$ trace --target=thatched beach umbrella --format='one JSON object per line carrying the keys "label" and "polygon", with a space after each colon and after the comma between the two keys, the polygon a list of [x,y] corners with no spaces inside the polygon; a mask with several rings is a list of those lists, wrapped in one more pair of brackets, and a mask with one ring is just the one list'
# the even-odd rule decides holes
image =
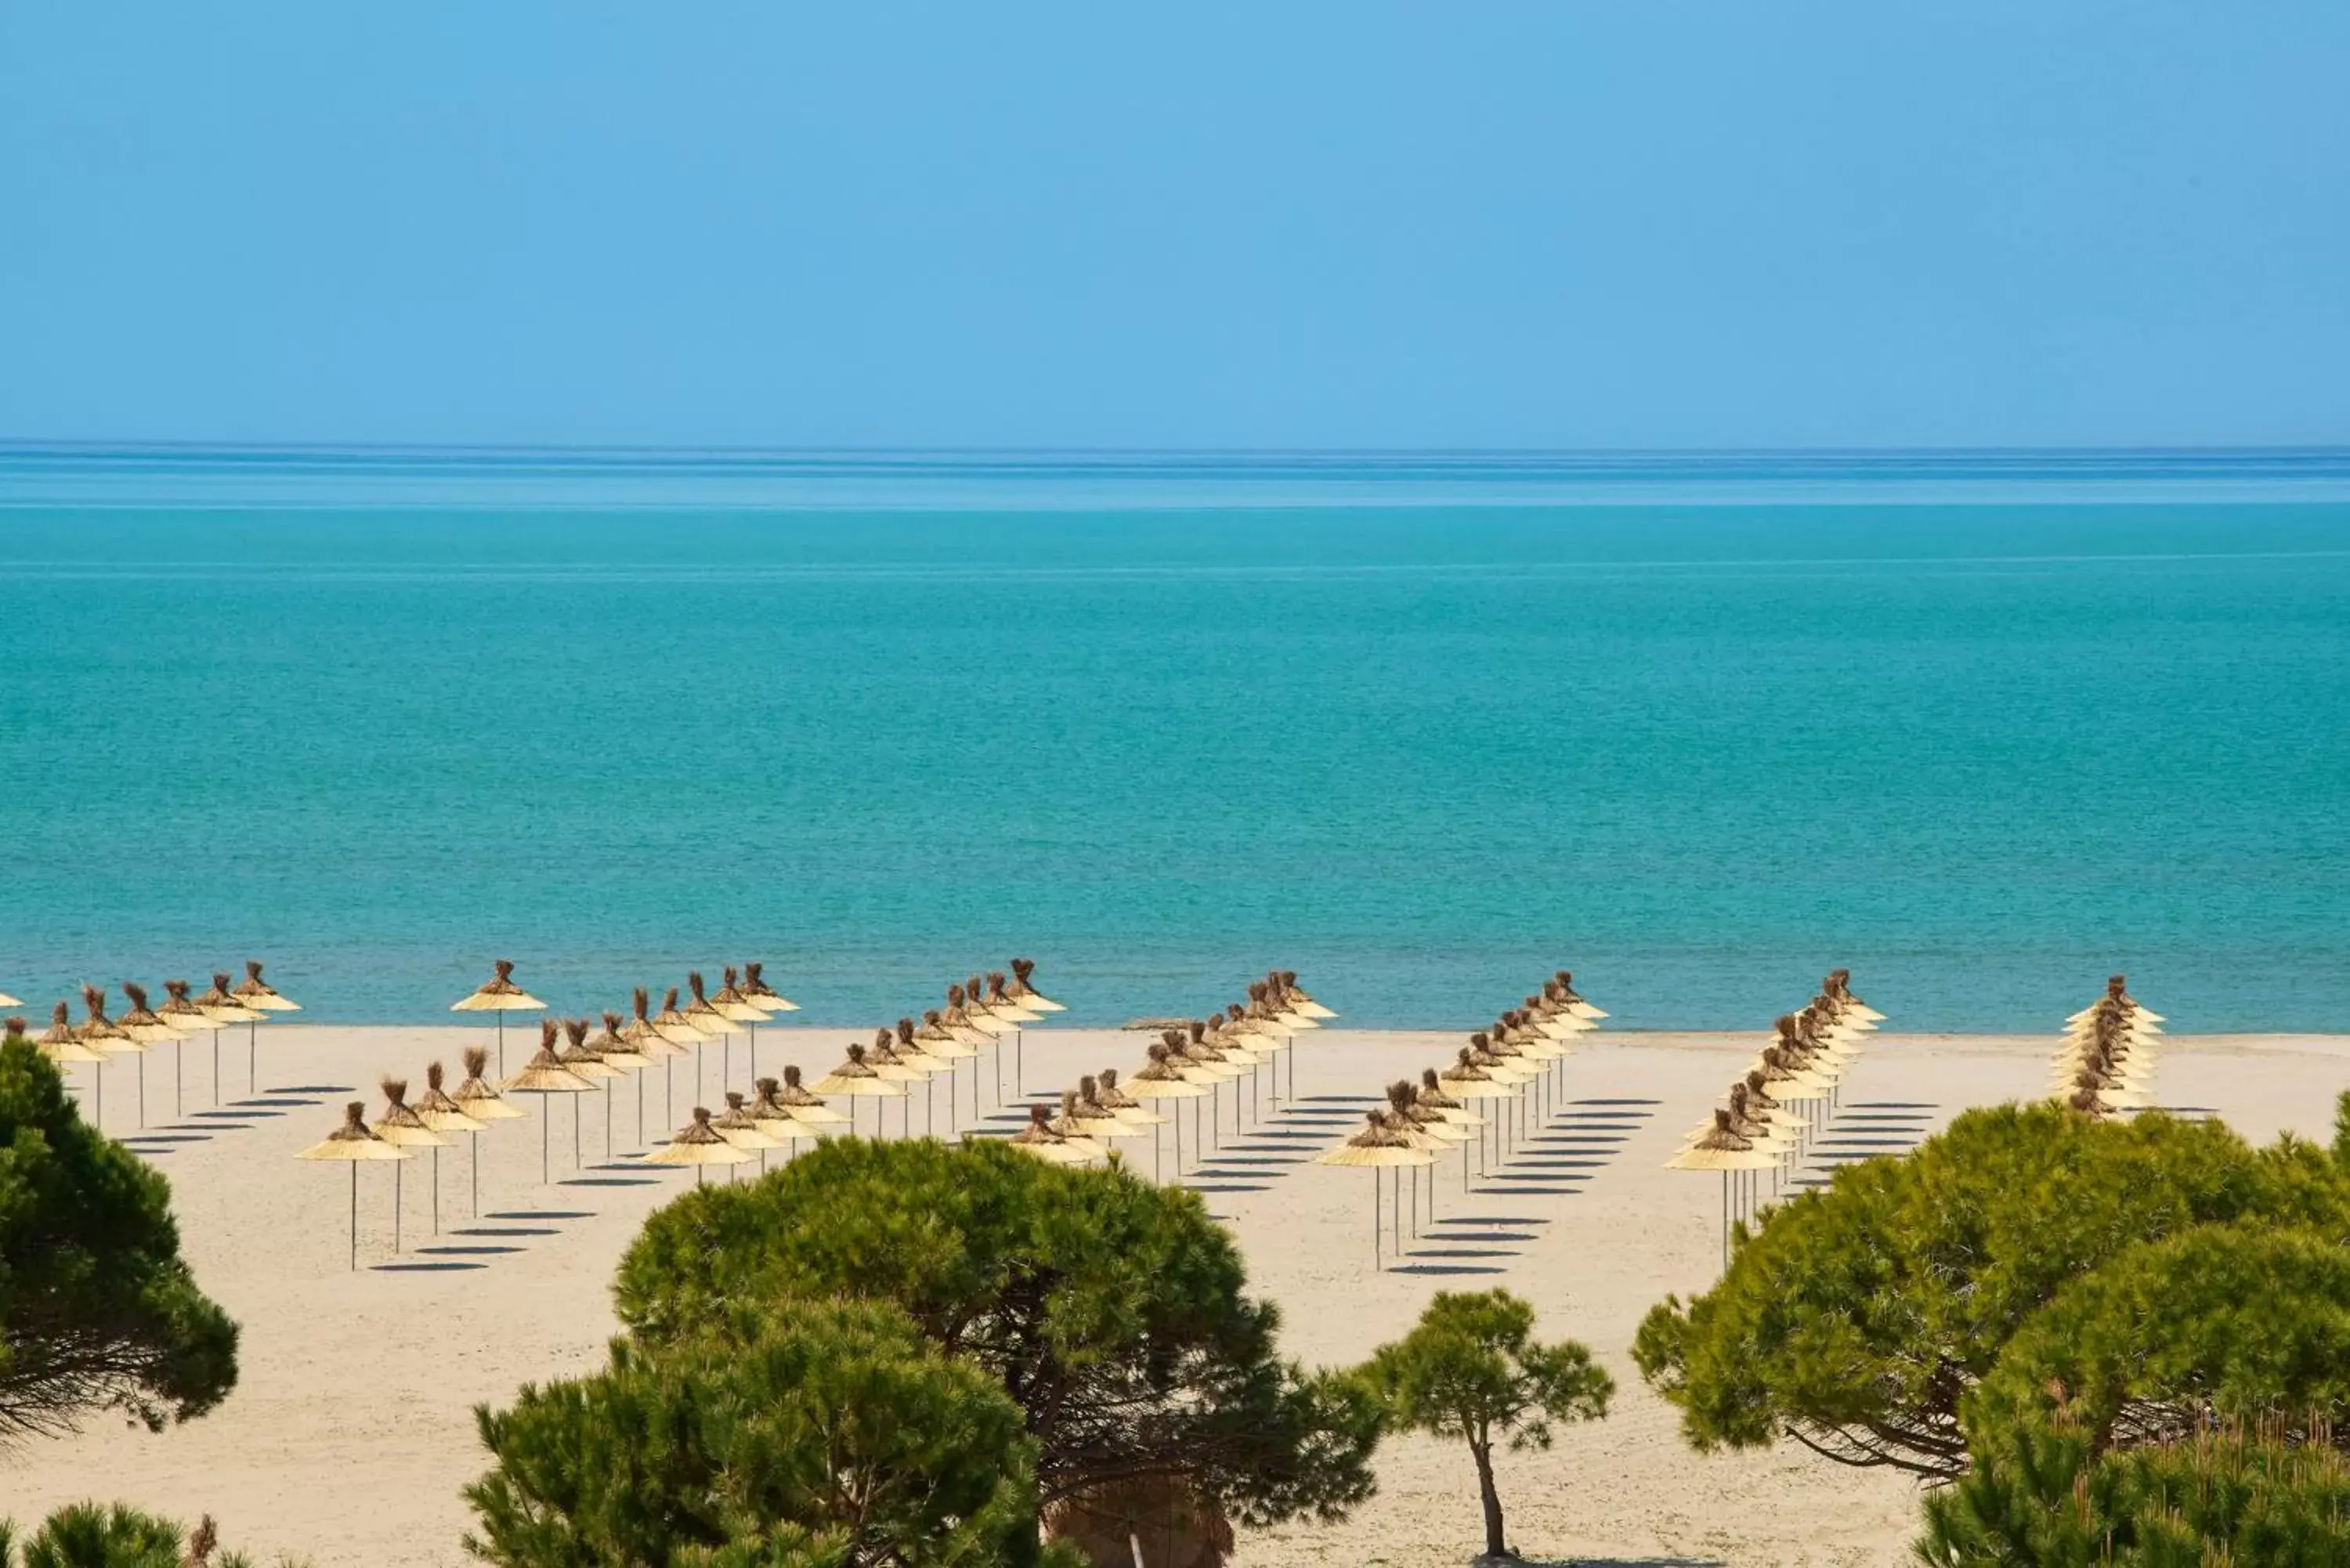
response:
{"label": "thatched beach umbrella", "polygon": [[[184,980],[168,980],[164,982],[167,993],[165,1001],[155,1009],[157,1014],[183,1038],[197,1032],[216,1031],[216,1026],[202,1007],[198,1006],[190,995],[191,983]],[[182,1096],[183,1050],[175,1045],[175,1116],[183,1113]]]}
{"label": "thatched beach umbrella", "polygon": [[1060,1099],[1060,1115],[1049,1124],[1052,1130],[1063,1138],[1067,1148],[1086,1159],[1105,1157],[1108,1151],[1091,1133],[1089,1127],[1082,1124],[1076,1114],[1077,1094],[1074,1091],[1063,1091]]}
{"label": "thatched beach umbrella", "polygon": [[649,1163],[695,1168],[697,1187],[702,1183],[702,1167],[713,1165],[736,1165],[749,1161],[753,1157],[731,1142],[712,1127],[712,1113],[704,1107],[694,1107],[691,1122],[673,1135],[668,1143],[642,1157]]}
{"label": "thatched beach umbrella", "polygon": [[768,985],[763,978],[763,962],[747,961],[743,966],[743,993],[751,1003],[763,1008],[771,1013],[798,1012],[798,1006]]}
{"label": "thatched beach umbrella", "polygon": [[[1406,1078],[1388,1086],[1389,1108],[1396,1122],[1427,1140],[1419,1146],[1439,1154],[1456,1145],[1464,1148],[1477,1136],[1467,1127],[1420,1097],[1414,1084]],[[1411,1220],[1416,1233],[1419,1210],[1419,1186],[1416,1168],[1412,1175]],[[1431,1167],[1429,1187],[1429,1211],[1431,1223],[1435,1220],[1434,1211],[1436,1172]]]}
{"label": "thatched beach umbrella", "polygon": [[723,970],[722,988],[711,998],[712,1006],[730,1020],[743,1024],[748,1040],[750,1078],[754,1085],[757,1077],[756,1025],[769,1017],[769,1011],[763,1003],[746,994],[740,987],[737,969],[729,966]]}
{"label": "thatched beach umbrella", "polygon": [[1074,1147],[1072,1139],[1054,1128],[1049,1120],[1048,1108],[1042,1105],[1031,1105],[1029,1122],[1007,1141],[1010,1146],[1034,1157],[1059,1165],[1077,1165],[1086,1163],[1098,1152],[1098,1147],[1087,1142],[1082,1148]]}
{"label": "thatched beach umbrella", "polygon": [[1779,1153],[1758,1146],[1754,1140],[1737,1132],[1727,1110],[1716,1109],[1710,1125],[1700,1130],[1687,1147],[1667,1162],[1666,1168],[1717,1171],[1722,1175],[1722,1262],[1727,1268],[1730,1223],[1730,1184],[1732,1173],[1772,1168],[1779,1163]]}
{"label": "thatched beach umbrella", "polygon": [[[82,988],[86,1018],[74,1031],[77,1042],[109,1057],[142,1053],[147,1048],[122,1032],[106,1013],[105,992],[86,983]],[[92,1069],[96,1093],[93,1126],[102,1128],[103,1103],[103,1062]]]}
{"label": "thatched beach umbrella", "polygon": [[[632,992],[632,1015],[618,1031],[620,1039],[634,1052],[651,1061],[659,1061],[663,1067],[665,1097],[664,1121],[674,1123],[673,1080],[669,1064],[673,1058],[686,1053],[683,1047],[671,1041],[649,1014],[649,993],[640,986]],[[642,1108],[642,1079],[639,1083],[639,1144],[643,1144]]]}
{"label": "thatched beach umbrella", "polygon": [[725,1093],[727,1110],[711,1118],[708,1125],[738,1148],[755,1151],[764,1165],[765,1152],[772,1148],[786,1147],[788,1140],[775,1137],[747,1107],[743,1093],[730,1090]]}
{"label": "thatched beach umbrella", "polygon": [[[68,1003],[59,1001],[53,1009],[53,1021],[50,1029],[33,1042],[42,1054],[61,1069],[72,1063],[92,1064],[94,1080],[102,1068],[106,1054],[79,1041],[78,1029],[70,1023],[70,1010]],[[94,1106],[92,1127],[98,1127]]]}
{"label": "thatched beach umbrella", "polygon": [[[653,1064],[654,1055],[640,1048],[640,1044],[623,1033],[626,1024],[618,1011],[603,1012],[601,1033],[586,1043],[606,1066],[634,1076],[637,1093],[638,1146],[641,1147],[643,1139],[643,1072]],[[606,1109],[607,1158],[612,1154],[611,1116],[611,1078],[603,1080],[603,1096]]]}
{"label": "thatched beach umbrella", "polygon": [[1315,1163],[1340,1167],[1374,1168],[1374,1208],[1375,1270],[1384,1270],[1378,1170],[1431,1165],[1435,1158],[1427,1148],[1416,1146],[1413,1136],[1392,1125],[1386,1112],[1367,1111],[1367,1126],[1339,1147],[1316,1157]]}
{"label": "thatched beach umbrella", "polygon": [[[429,1129],[444,1136],[461,1133],[477,1134],[486,1127],[484,1121],[466,1112],[443,1088],[444,1074],[442,1064],[436,1061],[427,1065],[427,1089],[411,1108],[417,1116]],[[439,1231],[438,1146],[433,1146],[432,1222],[435,1234]]]}
{"label": "thatched beach umbrella", "polygon": [[452,1011],[490,1011],[496,1016],[496,1044],[500,1077],[505,1074],[503,1043],[503,1015],[507,1012],[542,1012],[546,1004],[512,981],[513,960],[494,960],[494,976],[468,996],[452,1004]]}
{"label": "thatched beach umbrella", "polygon": [[[813,1086],[816,1093],[826,1096],[843,1096],[852,1099],[899,1097],[905,1094],[903,1083],[886,1078],[866,1061],[867,1050],[861,1043],[849,1044],[844,1062]],[[879,1110],[877,1106],[876,1137],[879,1137]],[[850,1127],[854,1133],[854,1106],[852,1102]]]}
{"label": "thatched beach umbrella", "polygon": [[502,1084],[503,1093],[530,1093],[540,1096],[540,1117],[542,1121],[542,1184],[548,1182],[548,1137],[546,1096],[554,1094],[577,1095],[589,1091],[589,1083],[563,1064],[555,1049],[559,1026],[552,1020],[542,1020],[540,1047],[520,1073]]}
{"label": "thatched beach umbrella", "polygon": [[183,1037],[149,1007],[146,990],[134,982],[125,981],[122,988],[130,1005],[114,1023],[121,1032],[142,1047],[140,1056],[138,1081],[139,1126],[144,1127],[143,1064],[146,1047],[163,1043],[177,1043]]}
{"label": "thatched beach umbrella", "polygon": [[[735,1023],[712,1004],[705,994],[705,982],[701,971],[691,971],[688,978],[691,999],[681,1011],[685,1019],[706,1037],[721,1041],[723,1054],[722,1064],[722,1091],[731,1072],[731,1035]],[[696,1048],[696,1079],[697,1099],[702,1097],[702,1053]]]}
{"label": "thatched beach umbrella", "polygon": [[1082,1075],[1076,1092],[1065,1104],[1064,1116],[1084,1136],[1100,1141],[1146,1137],[1146,1124],[1122,1116],[1103,1102],[1100,1080],[1094,1075]]}
{"label": "thatched beach umbrella", "polygon": [[350,1164],[350,1269],[356,1271],[358,1192],[357,1163],[386,1160],[398,1161],[411,1158],[409,1150],[385,1141],[369,1128],[364,1119],[365,1103],[356,1101],[348,1103],[345,1121],[323,1141],[299,1152],[296,1158],[307,1160],[342,1161]]}
{"label": "thatched beach umbrella", "polygon": [[[387,1109],[370,1129],[383,1141],[401,1148],[432,1147],[435,1154],[435,1230],[437,1234],[437,1150],[450,1140],[431,1127],[405,1101],[407,1081],[386,1076],[380,1084],[387,1101]],[[402,1211],[402,1169],[395,1168],[394,1251],[400,1251]]]}
{"label": "thatched beach umbrella", "polygon": [[818,1128],[846,1125],[854,1127],[850,1117],[827,1106],[822,1098],[803,1085],[801,1070],[796,1065],[786,1065],[783,1073],[783,1081],[775,1097],[778,1103],[798,1121]]}
{"label": "thatched beach umbrella", "polygon": [[[681,1055],[690,1049],[695,1056],[697,1099],[701,1086],[701,1046],[711,1037],[678,1004],[680,988],[671,987],[667,990],[661,1009],[651,1020],[652,1024],[665,1041],[679,1048]],[[673,1085],[666,1085],[670,1098],[673,1104]],[[665,1080],[670,1070],[665,1063]]]}
{"label": "thatched beach umbrella", "polygon": [[[802,1119],[784,1102],[782,1087],[774,1076],[756,1080],[756,1093],[746,1108],[761,1128],[781,1147],[822,1137],[820,1127]],[[762,1169],[766,1167],[764,1151],[761,1156]]]}
{"label": "thatched beach umbrella", "polygon": [[[0,1007],[16,1007],[24,1005],[21,1000],[4,992],[0,992]],[[20,1027],[16,1033],[19,1034],[24,1033]]]}
{"label": "thatched beach umbrella", "polygon": [[[980,1114],[976,1064],[981,1050],[944,1024],[938,1009],[926,1010],[922,1023],[913,1027],[910,1039],[922,1053],[946,1062],[950,1105],[950,1131],[958,1125],[954,1095],[955,1064],[968,1059],[974,1064],[972,1076],[972,1113],[975,1120]],[[904,1035],[909,1020],[900,1019],[900,1034]]]}
{"label": "thatched beach umbrella", "polygon": [[[489,1054],[488,1048],[470,1046],[463,1049],[462,1058],[467,1075],[452,1096],[463,1113],[484,1126],[494,1121],[523,1118],[527,1113],[505,1101],[484,1075]],[[470,1169],[473,1216],[479,1218],[479,1129],[472,1132]]]}
{"label": "thatched beach umbrella", "polygon": [[[556,1055],[559,1064],[586,1083],[591,1092],[602,1085],[607,1109],[608,1158],[609,1155],[609,1082],[621,1075],[620,1068],[606,1063],[599,1053],[588,1044],[588,1021],[571,1018],[561,1024],[567,1045]],[[575,1170],[584,1164],[580,1122],[580,1095],[572,1096],[575,1112]]]}
{"label": "thatched beach umbrella", "polygon": [[[915,1060],[901,1060],[895,1050],[895,1034],[887,1028],[877,1030],[874,1041],[868,1046],[865,1062],[880,1078],[899,1085],[906,1091],[901,1099],[901,1136],[910,1135],[910,1085],[917,1081],[924,1083],[927,1090],[929,1075],[919,1063],[928,1062],[932,1067],[943,1067],[938,1060],[915,1054]],[[882,1133],[880,1109],[877,1107],[877,1137]]]}
{"label": "thatched beach umbrella", "polygon": [[1036,1013],[1055,1013],[1066,1011],[1065,1005],[1045,996],[1035,987],[1033,978],[1036,961],[1014,957],[1009,962],[1012,977],[1006,992],[1013,1001],[1024,1009]]}
{"label": "thatched beach umbrella", "polygon": [[248,1026],[248,1093],[257,1093],[257,1024],[271,1014],[301,1011],[299,1004],[284,996],[262,978],[264,966],[262,961],[247,960],[245,963],[246,978],[235,986],[231,993],[238,1003],[255,1014],[246,1020]]}
{"label": "thatched beach umbrella", "polygon": [[[1120,1087],[1130,1097],[1147,1104],[1153,1101],[1196,1099],[1211,1093],[1175,1055],[1164,1038],[1148,1048],[1149,1063],[1122,1082]],[[1179,1178],[1182,1170],[1180,1113],[1173,1117],[1176,1158]],[[1159,1142],[1154,1133],[1154,1180],[1159,1177]]]}
{"label": "thatched beach umbrella", "polygon": [[220,1032],[224,1026],[238,1023],[255,1023],[267,1016],[261,1011],[239,1003],[230,989],[231,976],[227,971],[213,971],[211,989],[195,997],[193,1002],[204,1014],[212,1029],[213,1099],[216,1107],[221,1104]]}

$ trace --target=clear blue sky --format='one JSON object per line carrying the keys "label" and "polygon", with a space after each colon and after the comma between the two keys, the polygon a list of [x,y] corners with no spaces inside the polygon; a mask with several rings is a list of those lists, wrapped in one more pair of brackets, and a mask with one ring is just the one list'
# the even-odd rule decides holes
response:
{"label": "clear blue sky", "polygon": [[1994,3],[1118,5],[660,5],[409,0],[384,5],[18,0],[0,8],[0,437],[786,445],[1634,446],[2328,442],[2350,440],[2350,5]]}

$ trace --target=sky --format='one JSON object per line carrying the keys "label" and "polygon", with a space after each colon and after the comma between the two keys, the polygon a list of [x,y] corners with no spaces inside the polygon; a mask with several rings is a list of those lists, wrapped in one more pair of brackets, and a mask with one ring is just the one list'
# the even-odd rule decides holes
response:
{"label": "sky", "polygon": [[2350,441],[2349,5],[2299,4],[1590,3],[904,5],[407,0],[387,6],[16,0],[0,9],[0,440],[810,447],[1550,448],[2315,444]]}

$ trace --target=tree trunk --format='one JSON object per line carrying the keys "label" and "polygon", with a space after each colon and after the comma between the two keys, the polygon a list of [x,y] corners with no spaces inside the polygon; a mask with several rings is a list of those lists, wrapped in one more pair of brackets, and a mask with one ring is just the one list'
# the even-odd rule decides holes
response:
{"label": "tree trunk", "polygon": [[1509,1555],[1504,1535],[1503,1512],[1499,1500],[1492,1463],[1490,1441],[1472,1441],[1471,1445],[1480,1482],[1486,1538],[1485,1555],[1498,1559]]}

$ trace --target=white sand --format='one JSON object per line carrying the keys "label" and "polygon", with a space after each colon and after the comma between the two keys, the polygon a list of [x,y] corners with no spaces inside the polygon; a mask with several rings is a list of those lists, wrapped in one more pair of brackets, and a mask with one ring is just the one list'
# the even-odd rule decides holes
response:
{"label": "white sand", "polygon": [[[539,1185],[541,1125],[535,1116],[483,1134],[483,1211],[471,1219],[464,1147],[442,1155],[442,1236],[430,1235],[430,1159],[406,1166],[405,1262],[443,1267],[391,1272],[390,1167],[360,1169],[361,1271],[348,1272],[347,1169],[289,1158],[333,1127],[346,1094],[331,1094],[161,1155],[198,1280],[244,1324],[241,1386],[215,1415],[157,1437],[111,1421],[0,1458],[0,1510],[22,1521],[78,1496],[120,1499],[187,1519],[211,1511],[233,1546],[376,1568],[463,1563],[460,1487],[483,1469],[470,1408],[509,1397],[517,1385],[594,1367],[614,1326],[606,1291],[615,1264],[644,1214],[691,1178],[633,1174],[572,1168],[572,1107],[553,1106],[554,1186]],[[1643,1312],[1666,1293],[1701,1290],[1718,1269],[1718,1179],[1659,1168],[1759,1043],[1752,1036],[1595,1036],[1564,1065],[1555,1131],[1544,1158],[1586,1159],[1463,1199],[1457,1161],[1441,1165],[1437,1225],[1397,1272],[1372,1272],[1369,1173],[1299,1164],[1227,1164],[1208,1201],[1235,1227],[1256,1289],[1282,1303],[1288,1352],[1312,1364],[1350,1361],[1405,1329],[1435,1290],[1505,1284],[1535,1303],[1544,1334],[1585,1339],[1618,1378],[1617,1409],[1607,1422],[1565,1431],[1554,1450],[1503,1460],[1503,1498],[1514,1543],[1537,1558],[1877,1564],[1898,1560],[1914,1527],[1915,1492],[1900,1476],[1829,1465],[1795,1449],[1701,1459],[1679,1442],[1671,1411],[1642,1388],[1627,1352]],[[1243,1564],[1432,1564],[1465,1562],[1482,1537],[1466,1451],[1411,1438],[1382,1447],[1379,1494],[1346,1522],[1243,1534]],[[2350,1077],[2350,1037],[2173,1037],[2156,1085],[2164,1104],[2214,1108],[2250,1137],[2330,1137],[2334,1096]],[[1930,1130],[1967,1106],[2041,1093],[2053,1038],[1886,1035],[1853,1071],[1834,1137],[1863,1136],[1863,1102],[1920,1103]],[[261,1031],[261,1085],[364,1085],[394,1069],[414,1081],[485,1030],[271,1026]],[[1324,1031],[1295,1054],[1300,1110],[1351,1113],[1384,1082],[1450,1058],[1456,1037]],[[1038,1092],[1102,1065],[1139,1065],[1145,1036],[1052,1030],[1027,1037],[1025,1083]],[[761,1031],[761,1068],[829,1069],[852,1030]],[[106,1123],[119,1136],[132,1129],[132,1064],[107,1069]],[[172,1123],[172,1046],[147,1062],[149,1126]],[[186,1109],[211,1109],[210,1048],[187,1046]],[[224,1048],[227,1102],[245,1098],[243,1037]],[[635,1145],[634,1085],[622,1085],[613,1108],[620,1148]],[[585,1106],[588,1166],[601,1163],[603,1104]],[[648,1132],[664,1127],[659,1070],[647,1075]],[[1245,1137],[1251,1160],[1289,1158],[1282,1140]],[[508,1063],[517,1067],[536,1041],[535,1030],[508,1032]],[[1351,1123],[1331,1119],[1327,1136],[1286,1146],[1300,1152],[1334,1144]],[[679,1072],[678,1117],[692,1104],[691,1060]],[[733,1047],[734,1087],[748,1086],[741,1039]],[[718,1048],[705,1063],[714,1099]]]}

